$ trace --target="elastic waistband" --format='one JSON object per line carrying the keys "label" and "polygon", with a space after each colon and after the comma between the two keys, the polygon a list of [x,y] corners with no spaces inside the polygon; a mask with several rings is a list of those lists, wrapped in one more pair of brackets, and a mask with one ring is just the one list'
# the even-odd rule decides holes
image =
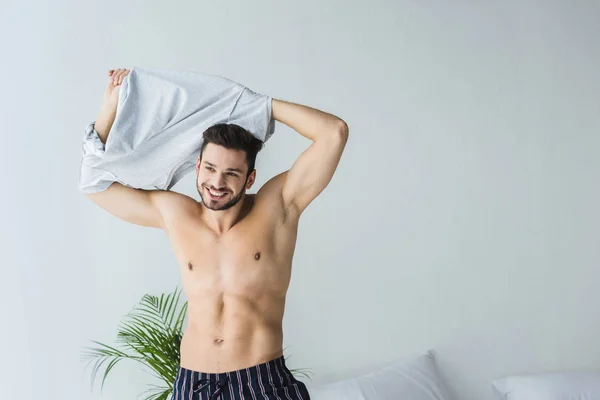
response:
{"label": "elastic waistband", "polygon": [[235,382],[247,384],[251,386],[264,382],[265,379],[274,376],[279,380],[288,381],[291,374],[285,363],[284,355],[257,365],[233,371],[218,373],[208,373],[189,369],[179,366],[178,378],[187,377],[194,379],[208,379],[214,381],[222,382],[228,380]]}

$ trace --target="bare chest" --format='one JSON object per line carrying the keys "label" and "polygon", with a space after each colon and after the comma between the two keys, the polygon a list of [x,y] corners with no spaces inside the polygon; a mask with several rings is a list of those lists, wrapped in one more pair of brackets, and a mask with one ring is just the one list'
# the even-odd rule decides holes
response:
{"label": "bare chest", "polygon": [[274,295],[284,295],[288,288],[291,274],[291,267],[296,238],[296,230],[281,226],[276,226],[253,215],[241,221],[225,234],[217,235],[207,229],[197,221],[181,222],[169,230],[169,237],[181,271],[183,284],[189,297],[210,295],[220,296],[225,295],[248,297],[256,300]]}

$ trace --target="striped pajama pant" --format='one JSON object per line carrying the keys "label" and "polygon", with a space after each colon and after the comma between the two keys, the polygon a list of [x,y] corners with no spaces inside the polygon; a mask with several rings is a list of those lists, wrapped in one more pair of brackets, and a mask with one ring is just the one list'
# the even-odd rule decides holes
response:
{"label": "striped pajama pant", "polygon": [[305,384],[295,378],[285,364],[284,356],[277,358],[255,366],[235,371],[220,373],[205,373],[179,367],[178,374],[173,386],[173,395],[171,400],[264,400],[302,400],[311,399]]}

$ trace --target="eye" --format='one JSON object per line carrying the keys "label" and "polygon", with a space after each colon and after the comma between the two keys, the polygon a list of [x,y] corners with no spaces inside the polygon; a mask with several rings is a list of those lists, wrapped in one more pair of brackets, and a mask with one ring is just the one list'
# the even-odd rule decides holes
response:
{"label": "eye", "polygon": [[229,173],[228,175],[235,177],[236,177],[238,176],[234,173]]}
{"label": "eye", "polygon": [[207,170],[211,171],[214,170],[210,167],[206,167]]}

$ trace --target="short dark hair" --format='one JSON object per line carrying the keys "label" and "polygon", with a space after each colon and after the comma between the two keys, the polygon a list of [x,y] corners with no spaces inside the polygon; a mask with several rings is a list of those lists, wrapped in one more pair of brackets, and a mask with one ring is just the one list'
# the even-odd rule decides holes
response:
{"label": "short dark hair", "polygon": [[258,153],[263,147],[264,143],[244,128],[236,124],[218,123],[208,128],[203,134],[204,141],[200,150],[200,160],[208,143],[212,143],[224,147],[228,149],[241,150],[245,151],[246,155],[246,162],[248,166],[247,178],[254,169],[255,165],[256,157]]}

